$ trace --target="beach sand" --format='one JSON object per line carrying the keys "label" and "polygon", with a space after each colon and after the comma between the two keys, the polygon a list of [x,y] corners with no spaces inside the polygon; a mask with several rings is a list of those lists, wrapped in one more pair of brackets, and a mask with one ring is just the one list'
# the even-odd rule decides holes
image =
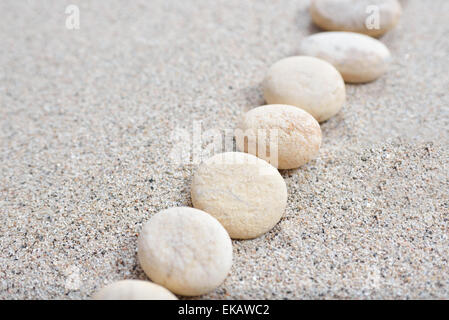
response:
{"label": "beach sand", "polygon": [[[268,67],[279,59],[297,54],[301,38],[319,31],[310,21],[307,1],[242,1],[238,0],[200,1],[26,1],[4,0],[0,2],[0,299],[86,299],[101,286],[122,279],[147,279],[137,262],[136,239],[143,223],[160,210],[173,206],[190,206],[190,182],[198,163],[177,163],[168,156],[177,147],[175,132],[183,132],[193,137],[193,127],[201,121],[203,130],[232,130],[245,110],[264,104],[260,84]],[[281,172],[287,183],[289,198],[285,216],[271,232],[252,241],[234,241],[234,265],[225,283],[203,299],[365,299],[449,298],[449,50],[448,0],[403,0],[404,13],[398,27],[380,39],[392,51],[393,59],[389,72],[379,80],[365,85],[347,85],[347,102],[340,113],[322,125],[323,142],[319,157],[302,168]],[[65,9],[70,3],[80,6],[80,29],[67,30]]]}

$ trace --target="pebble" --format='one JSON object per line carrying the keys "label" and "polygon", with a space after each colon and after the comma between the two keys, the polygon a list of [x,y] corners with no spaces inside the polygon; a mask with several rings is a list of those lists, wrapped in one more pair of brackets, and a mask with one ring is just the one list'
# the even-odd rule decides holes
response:
{"label": "pebble", "polygon": [[329,119],[340,111],[345,101],[346,96],[345,89],[345,84],[342,77],[332,64],[318,58],[305,56],[295,56],[282,59],[271,66],[262,84],[263,88],[264,98],[268,104],[283,104],[296,106],[310,113],[319,123]]}
{"label": "pebble", "polygon": [[348,31],[362,33],[377,37],[382,35],[396,26],[402,13],[402,9],[398,0],[311,0],[310,13],[315,24],[325,30],[334,31]]}
{"label": "pebble", "polygon": [[301,44],[300,51],[302,55],[313,56],[328,61],[340,72],[344,80],[349,83],[363,83],[375,80],[381,76],[387,71],[391,58],[390,52],[384,44],[376,39],[362,34],[350,32],[322,32],[305,38]]}
{"label": "pebble", "polygon": [[186,207],[176,207],[161,211],[153,216],[144,226],[138,240],[138,258],[143,269],[150,279],[177,294],[187,296],[195,296],[207,293],[215,289],[224,281],[230,270],[232,263],[232,245],[230,237],[220,223],[210,215],[200,210]]}
{"label": "pebble", "polygon": [[194,207],[206,211],[220,221],[233,239],[248,239],[255,238],[271,230],[282,217],[286,208],[287,198],[287,190],[285,182],[277,170],[267,162],[250,154],[238,152],[228,152],[215,155],[201,164],[194,176],[191,189],[191,196]]}
{"label": "pebble", "polygon": [[101,289],[91,297],[95,300],[177,300],[177,297],[168,290],[161,286],[148,281],[138,280],[123,280],[112,283]]}
{"label": "pebble", "polygon": [[[280,169],[289,169],[296,168],[303,165],[313,159],[318,154],[321,143],[322,137],[320,126],[313,116],[303,110],[293,106],[287,105],[265,105],[251,110],[244,115],[237,127],[236,140],[237,147],[240,151],[249,152],[267,161],[271,164]],[[268,152],[263,149],[259,153],[258,146],[258,142],[267,145]],[[272,143],[277,143],[277,157],[271,161],[275,147]],[[272,140],[273,134],[278,139]],[[276,134],[273,130],[277,130]]]}

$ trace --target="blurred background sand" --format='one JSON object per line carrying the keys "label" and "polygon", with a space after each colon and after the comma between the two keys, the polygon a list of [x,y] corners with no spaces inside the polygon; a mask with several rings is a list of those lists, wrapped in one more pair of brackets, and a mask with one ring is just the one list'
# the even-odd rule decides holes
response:
{"label": "blurred background sand", "polygon": [[[158,211],[171,206],[190,205],[190,181],[196,165],[177,166],[167,158],[174,145],[173,132],[179,128],[191,133],[193,122],[202,120],[203,129],[232,129],[242,113],[264,103],[259,85],[268,67],[279,59],[296,54],[301,38],[318,31],[311,23],[307,9],[309,1],[186,1],[28,1],[4,0],[0,2],[0,299],[86,299],[98,288],[117,279],[146,278],[136,260],[136,240],[142,224]],[[347,104],[338,115],[322,125],[324,139],[319,159],[297,170],[282,171],[290,193],[286,215],[270,233],[252,241],[234,241],[234,263],[231,274],[220,288],[202,298],[254,299],[353,298],[449,298],[449,132],[449,45],[448,0],[403,0],[404,13],[399,26],[381,39],[390,49],[394,59],[389,73],[377,81],[366,85],[347,85]],[[72,3],[80,7],[80,30],[67,30],[65,8]]]}

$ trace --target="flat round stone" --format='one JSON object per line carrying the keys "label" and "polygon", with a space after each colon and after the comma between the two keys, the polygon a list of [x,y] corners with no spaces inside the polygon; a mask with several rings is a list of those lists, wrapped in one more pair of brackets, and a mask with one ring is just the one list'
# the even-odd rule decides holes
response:
{"label": "flat round stone", "polygon": [[191,189],[191,196],[194,207],[203,210],[218,219],[228,232],[232,239],[249,239],[257,237],[272,229],[284,214],[287,201],[287,191],[286,184],[276,168],[265,161],[250,154],[238,152],[228,152],[213,156],[201,164],[194,176]]}
{"label": "flat round stone", "polygon": [[293,106],[287,105],[265,105],[251,110],[244,115],[238,125],[236,132],[236,143],[239,150],[251,153],[267,161],[274,166],[280,169],[289,169],[296,168],[308,162],[318,154],[321,143],[322,137],[320,126],[313,116],[303,110]]}
{"label": "flat round stone", "polygon": [[372,81],[383,75],[388,69],[391,58],[390,52],[386,46],[376,39],[362,34],[350,32],[321,32],[305,38],[301,43],[300,49],[300,53],[304,55],[313,56],[328,61],[339,71],[346,82],[353,83],[363,83]]}
{"label": "flat round stone", "polygon": [[123,280],[112,283],[101,289],[92,296],[92,299],[97,300],[177,300],[177,297],[168,290],[161,286],[148,281],[136,280]]}
{"label": "flat round stone", "polygon": [[195,296],[207,293],[215,289],[224,281],[230,270],[232,263],[232,245],[229,235],[220,223],[210,215],[200,210],[186,207],[177,207],[161,211],[153,216],[143,227],[138,239],[138,258],[144,271],[151,280],[165,287],[176,294],[188,296]]}
{"label": "flat round stone", "polygon": [[402,9],[398,0],[311,0],[310,9],[311,16],[314,23],[325,30],[332,31],[346,31],[362,33],[376,37],[382,35],[396,26],[402,13]]}
{"label": "flat round stone", "polygon": [[333,65],[326,61],[314,57],[302,56],[295,56],[280,60],[271,66],[262,84],[263,88],[264,98],[268,104],[280,104],[296,106],[308,112],[319,122],[327,120],[340,111],[345,101],[345,84],[341,75]]}

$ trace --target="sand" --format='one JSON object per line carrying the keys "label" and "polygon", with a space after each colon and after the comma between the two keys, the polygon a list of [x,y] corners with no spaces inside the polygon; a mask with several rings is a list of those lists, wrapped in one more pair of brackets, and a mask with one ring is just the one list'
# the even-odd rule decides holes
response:
{"label": "sand", "polygon": [[[143,223],[158,211],[173,206],[190,205],[190,182],[197,163],[180,166],[167,158],[174,146],[173,131],[180,128],[192,132],[193,122],[201,120],[205,129],[233,129],[243,112],[263,104],[260,84],[268,67],[277,60],[297,53],[302,38],[319,30],[311,24],[306,1],[159,1],[23,1],[5,0],[0,2],[0,299],[86,299],[101,286],[121,279],[147,279],[137,262],[137,236]],[[251,241],[234,241],[234,264],[227,280],[214,292],[200,298],[237,299],[432,298],[449,298],[449,93],[449,47],[448,0],[403,0],[404,14],[398,27],[381,39],[392,51],[393,61],[389,72],[373,84],[347,86],[347,103],[339,114],[322,125],[323,145],[318,159],[297,170],[282,171],[289,193],[286,215],[270,233]],[[80,30],[69,30],[65,26],[65,7],[72,3],[80,5]]]}

